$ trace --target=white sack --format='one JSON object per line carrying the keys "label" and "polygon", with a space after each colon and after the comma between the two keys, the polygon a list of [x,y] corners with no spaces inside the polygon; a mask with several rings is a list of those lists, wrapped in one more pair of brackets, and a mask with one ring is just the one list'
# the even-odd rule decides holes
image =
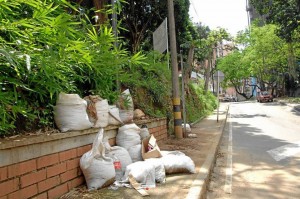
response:
{"label": "white sack", "polygon": [[124,148],[119,146],[115,146],[111,147],[109,145],[109,148],[107,147],[108,145],[105,145],[106,151],[106,155],[111,158],[113,159],[113,156],[117,157],[120,160],[122,169],[122,175],[124,175],[126,168],[128,165],[132,164],[132,160],[128,151]]}
{"label": "white sack", "polygon": [[133,121],[133,116],[134,114],[132,110],[124,110],[120,109],[119,111],[120,119],[121,119],[123,123],[128,123]]}
{"label": "white sack", "polygon": [[160,183],[164,183],[166,178],[166,175],[164,165],[161,159],[162,158],[151,158],[144,160],[149,163],[154,165],[155,167],[155,178],[156,182]]}
{"label": "white sack", "polygon": [[91,190],[98,189],[104,186],[108,186],[109,184],[114,182],[115,175],[115,171],[113,161],[111,158],[105,156],[105,149],[102,141],[103,137],[103,129],[101,128],[98,133],[93,143],[92,148],[92,149],[84,154],[83,155],[80,160],[80,167],[84,175],[87,185],[88,189]]}
{"label": "white sack", "polygon": [[134,106],[132,97],[130,93],[129,89],[126,89],[126,90],[122,92],[117,105],[120,110],[120,117],[123,123],[127,123],[132,121],[133,120],[134,112]]}
{"label": "white sack", "polygon": [[105,128],[104,127],[108,126],[109,120],[109,107],[108,102],[106,99],[102,99],[104,100],[98,101],[95,104],[97,114],[97,118],[98,118],[96,122],[95,123],[94,127],[98,128],[101,127]]}
{"label": "white sack", "polygon": [[142,126],[140,135],[141,139],[142,140],[149,137],[150,135],[149,131],[147,127],[144,127]]}
{"label": "white sack", "polygon": [[132,146],[128,148],[128,151],[130,156],[132,160],[132,162],[134,162],[143,161],[142,154],[142,148],[141,150],[142,145],[141,144],[137,144],[139,145]]}
{"label": "white sack", "polygon": [[191,129],[190,125],[186,123],[185,125],[185,129],[184,126],[184,124],[182,124],[182,130],[185,131],[186,129],[186,133],[191,133],[192,130]]}
{"label": "white sack", "polygon": [[139,136],[140,130],[140,129],[137,125],[133,123],[134,124],[129,124],[121,126],[118,130],[118,133],[116,137],[116,144],[119,146],[123,147],[127,150],[132,146],[134,146],[140,144],[141,144],[140,135]]}
{"label": "white sack", "polygon": [[57,126],[60,130],[62,132],[64,132],[72,130],[82,130],[87,129],[92,127],[92,123],[90,122],[86,111],[87,105],[86,101],[80,98],[79,95],[75,94],[70,94],[60,93],[57,102],[56,101],[56,106],[54,106],[54,119]]}
{"label": "white sack", "polygon": [[155,166],[151,163],[149,163],[144,161],[140,161],[131,164],[127,166],[125,173],[122,180],[124,182],[129,182],[129,174],[130,174],[134,177],[137,182],[141,183],[142,186],[153,187],[155,187]]}
{"label": "white sack", "polygon": [[163,157],[161,159],[164,165],[166,173],[168,174],[175,173],[195,173],[195,165],[192,159],[183,153],[179,151],[174,151],[168,152],[162,151],[162,153]]}
{"label": "white sack", "polygon": [[113,106],[109,106],[109,118],[108,123],[111,125],[118,125],[122,123],[122,121],[120,117],[119,108],[116,108],[118,107],[111,105]]}

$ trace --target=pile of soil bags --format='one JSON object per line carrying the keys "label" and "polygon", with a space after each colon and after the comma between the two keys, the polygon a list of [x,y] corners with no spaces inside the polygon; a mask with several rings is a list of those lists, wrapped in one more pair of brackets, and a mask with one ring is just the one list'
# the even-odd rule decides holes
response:
{"label": "pile of soil bags", "polygon": [[87,96],[82,99],[78,94],[72,94],[60,93],[58,99],[54,108],[54,119],[57,126],[61,132],[65,132],[75,130],[83,130],[91,128],[103,128],[109,125],[119,125],[131,122],[133,121],[134,111],[134,107],[132,98],[129,90],[127,88],[121,95],[116,105],[109,105],[108,101],[96,95],[94,96]]}
{"label": "pile of soil bags", "polygon": [[[150,135],[148,129],[145,127],[141,128],[134,124],[125,124],[119,128],[116,138],[116,142],[117,146],[110,146],[107,140],[103,139],[104,130],[101,128],[96,137],[93,143],[92,149],[83,155],[80,160],[80,165],[86,180],[87,186],[89,190],[97,189],[114,184],[116,180],[120,186],[120,184],[130,184],[133,178],[135,182],[139,183],[141,187],[155,187],[157,183],[165,183],[167,174],[178,173],[195,173],[195,165],[192,159],[179,151],[160,151],[158,146],[149,140],[153,140],[153,135]],[[142,156],[146,153],[152,154],[149,156]],[[150,143],[146,147],[142,143]],[[148,149],[146,150],[142,150],[142,146]],[[150,153],[154,150],[157,150],[156,153]]]}

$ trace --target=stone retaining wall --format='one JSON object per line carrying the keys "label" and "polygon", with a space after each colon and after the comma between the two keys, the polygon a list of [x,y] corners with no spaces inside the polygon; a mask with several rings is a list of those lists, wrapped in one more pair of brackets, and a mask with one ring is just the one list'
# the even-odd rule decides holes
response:
{"label": "stone retaining wall", "polygon": [[[84,178],[79,165],[80,157],[91,148],[92,143],[99,129],[89,129],[82,131],[75,131],[64,133],[26,137],[19,137],[14,140],[0,140],[0,199],[4,199],[38,198],[56,198],[68,192],[73,188],[78,186],[84,183]],[[167,138],[167,127],[166,118],[157,119],[138,121],[136,123],[139,127],[143,124],[147,125],[150,133],[153,134],[158,141],[163,140]],[[108,138],[111,145],[115,145],[115,137],[119,126],[108,126],[104,132],[104,137]]]}

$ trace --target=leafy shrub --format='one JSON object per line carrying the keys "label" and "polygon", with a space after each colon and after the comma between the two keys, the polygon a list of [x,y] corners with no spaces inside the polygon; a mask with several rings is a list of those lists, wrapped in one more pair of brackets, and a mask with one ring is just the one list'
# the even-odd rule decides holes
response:
{"label": "leafy shrub", "polygon": [[0,116],[1,122],[0,135],[8,135],[12,133],[21,133],[18,131],[49,126],[54,127],[52,109],[59,92],[76,93],[82,96],[90,94],[97,94],[113,103],[119,94],[115,86],[118,78],[124,76],[123,67],[132,66],[142,63],[144,56],[140,54],[131,55],[120,47],[116,49],[113,44],[115,40],[111,28],[104,26],[95,28],[88,19],[73,6],[65,0],[26,0],[17,0],[15,1],[2,1],[0,5],[1,27],[0,36],[0,87],[1,91],[0,98]]}
{"label": "leafy shrub", "polygon": [[189,86],[191,94],[186,97],[186,103],[187,121],[189,122],[193,122],[200,118],[201,118],[211,113],[217,106],[217,100],[215,96],[210,92],[205,92],[204,89],[204,85],[203,81],[198,81],[200,82],[195,82],[190,84]]}
{"label": "leafy shrub", "polygon": [[147,114],[151,116],[160,117],[166,117],[168,113],[172,112],[171,95],[171,72],[168,68],[166,57],[162,55],[155,52],[149,52],[143,61],[143,64],[126,67],[123,69],[127,72],[120,79],[123,86],[130,89],[132,93],[134,100],[135,107],[143,110]]}

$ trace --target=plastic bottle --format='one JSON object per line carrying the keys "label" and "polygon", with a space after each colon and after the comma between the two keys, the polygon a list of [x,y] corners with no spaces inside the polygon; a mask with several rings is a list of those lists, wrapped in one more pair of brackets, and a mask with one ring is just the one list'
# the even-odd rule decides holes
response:
{"label": "plastic bottle", "polygon": [[116,172],[115,180],[117,181],[121,181],[121,180],[123,176],[122,168],[120,160],[114,155],[113,158],[114,162],[115,174]]}

